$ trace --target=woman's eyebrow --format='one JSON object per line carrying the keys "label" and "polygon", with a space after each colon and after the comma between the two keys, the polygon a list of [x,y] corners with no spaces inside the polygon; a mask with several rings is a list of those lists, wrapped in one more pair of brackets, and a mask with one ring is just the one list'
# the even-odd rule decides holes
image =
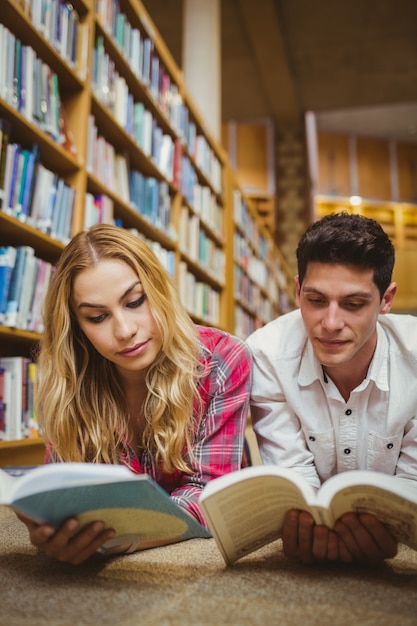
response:
{"label": "woman's eyebrow", "polygon": [[[101,304],[85,302],[81,302],[77,307],[77,309],[86,308],[106,308],[106,306]],[[133,290],[137,285],[141,285],[141,282],[138,280],[125,290],[125,291],[120,297],[118,302],[122,302]]]}

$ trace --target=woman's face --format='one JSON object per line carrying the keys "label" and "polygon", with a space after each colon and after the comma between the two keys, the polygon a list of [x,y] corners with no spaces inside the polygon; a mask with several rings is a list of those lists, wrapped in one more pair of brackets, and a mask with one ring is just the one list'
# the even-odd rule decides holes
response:
{"label": "woman's face", "polygon": [[73,285],[72,306],[81,329],[94,347],[104,358],[114,363],[122,375],[128,372],[146,371],[160,352],[162,340],[141,283],[135,271],[123,261],[114,259],[101,261],[96,265],[81,271],[76,277]]}

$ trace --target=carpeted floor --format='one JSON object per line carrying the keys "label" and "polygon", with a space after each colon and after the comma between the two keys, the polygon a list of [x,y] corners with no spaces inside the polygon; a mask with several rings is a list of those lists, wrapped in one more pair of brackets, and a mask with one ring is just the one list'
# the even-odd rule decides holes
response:
{"label": "carpeted floor", "polygon": [[226,567],[213,539],[198,539],[109,560],[98,559],[80,567],[73,567],[53,561],[37,553],[28,541],[26,529],[8,509],[0,506],[0,626],[130,626],[145,625],[218,626],[222,625],[339,626],[417,626],[417,553],[403,547],[396,558],[378,569],[364,569],[337,566],[307,567],[288,562],[283,555],[279,541],[246,557],[232,567]]}

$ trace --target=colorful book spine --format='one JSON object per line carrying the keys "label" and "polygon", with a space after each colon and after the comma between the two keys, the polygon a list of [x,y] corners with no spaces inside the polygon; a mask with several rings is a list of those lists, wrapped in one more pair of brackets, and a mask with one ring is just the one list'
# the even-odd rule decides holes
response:
{"label": "colorful book spine", "polygon": [[12,271],[9,288],[7,304],[3,322],[5,326],[16,327],[18,319],[19,305],[22,294],[22,288],[24,277],[27,258],[33,256],[35,252],[31,246],[18,246],[16,250],[16,260],[15,265]]}
{"label": "colorful book spine", "polygon": [[10,283],[13,269],[16,261],[16,248],[12,246],[2,246],[0,249],[0,324],[3,324],[5,315]]}

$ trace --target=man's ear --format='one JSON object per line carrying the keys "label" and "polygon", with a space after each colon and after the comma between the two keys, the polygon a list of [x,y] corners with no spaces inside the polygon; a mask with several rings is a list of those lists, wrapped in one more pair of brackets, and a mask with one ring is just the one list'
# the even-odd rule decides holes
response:
{"label": "man's ear", "polygon": [[299,275],[295,275],[294,277],[295,287],[295,294],[296,302],[297,306],[300,306],[299,300],[300,296],[300,292],[301,288],[299,280]]}
{"label": "man's ear", "polygon": [[380,309],[380,314],[384,314],[388,313],[391,309],[394,298],[397,291],[397,284],[393,281],[386,290],[382,299]]}

